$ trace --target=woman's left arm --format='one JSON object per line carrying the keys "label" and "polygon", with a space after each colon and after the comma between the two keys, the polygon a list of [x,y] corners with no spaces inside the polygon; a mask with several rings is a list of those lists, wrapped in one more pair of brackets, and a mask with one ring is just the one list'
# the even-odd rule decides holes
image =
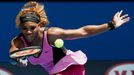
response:
{"label": "woman's left arm", "polygon": [[128,17],[128,14],[126,14],[122,16],[121,17],[122,11],[121,9],[121,11],[116,13],[113,18],[111,22],[106,23],[99,25],[88,25],[81,27],[77,29],[64,29],[56,27],[49,28],[48,32],[50,35],[51,36],[55,36],[55,37],[69,40],[83,38],[93,36],[107,31],[112,30],[119,27],[130,20],[130,17]]}

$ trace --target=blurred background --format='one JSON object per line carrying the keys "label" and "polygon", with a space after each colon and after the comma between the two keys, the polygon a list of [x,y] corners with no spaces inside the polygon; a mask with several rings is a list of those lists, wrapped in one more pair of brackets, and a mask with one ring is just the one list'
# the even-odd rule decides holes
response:
{"label": "blurred background", "polygon": [[[102,34],[87,38],[75,40],[65,40],[65,47],[74,51],[78,50],[82,50],[88,57],[88,62],[91,67],[92,63],[95,67],[95,65],[103,64],[101,66],[107,62],[108,64],[106,65],[110,65],[111,63],[122,62],[120,61],[126,62],[133,61],[134,59],[134,32],[133,33],[134,27],[134,23],[133,19],[134,15],[134,2],[128,2],[120,1],[116,2],[112,1],[108,2],[98,2],[100,1],[95,2],[91,1],[84,2],[80,1],[71,2],[55,2],[41,1],[41,3],[45,5],[45,9],[50,23],[49,27],[53,26],[58,27],[60,27],[66,29],[73,29],[81,27],[87,25],[97,25],[101,24],[106,23],[112,20],[112,18],[117,11],[123,10],[123,14],[124,14],[128,13],[131,18],[129,22],[116,29],[115,30],[106,32]],[[20,33],[18,29],[16,29],[15,24],[15,22],[16,16],[25,2],[0,2],[0,22],[1,26],[0,33],[0,62],[8,62],[9,60],[9,55],[10,42],[12,38]],[[90,75],[92,74],[97,75],[97,74],[91,72]],[[3,66],[6,67],[6,64],[2,64]],[[104,74],[101,70],[101,74]],[[94,70],[90,67],[92,69],[88,71]],[[112,62],[115,61],[117,62]],[[9,63],[8,66],[9,68]],[[95,69],[98,67],[94,68]],[[100,73],[99,71],[98,74]]]}

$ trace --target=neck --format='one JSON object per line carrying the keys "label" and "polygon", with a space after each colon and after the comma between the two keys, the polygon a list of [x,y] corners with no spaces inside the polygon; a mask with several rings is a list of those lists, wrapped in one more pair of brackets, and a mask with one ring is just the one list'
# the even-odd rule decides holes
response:
{"label": "neck", "polygon": [[39,31],[34,39],[34,41],[29,42],[29,45],[32,46],[42,46],[43,37],[44,31],[40,31],[40,33]]}

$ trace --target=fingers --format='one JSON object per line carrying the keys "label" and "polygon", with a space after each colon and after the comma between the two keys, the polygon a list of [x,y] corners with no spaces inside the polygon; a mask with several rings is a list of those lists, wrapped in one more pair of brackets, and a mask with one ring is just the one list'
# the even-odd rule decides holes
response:
{"label": "fingers", "polygon": [[116,13],[114,17],[120,17],[123,11],[122,9],[121,11]]}
{"label": "fingers", "polygon": [[23,60],[24,59],[20,59],[22,64],[24,67],[27,66],[27,61],[28,63],[27,59]]}
{"label": "fingers", "polygon": [[124,10],[121,10],[118,15],[118,17],[120,17],[123,11]]}
{"label": "fingers", "polygon": [[114,16],[115,17],[117,17],[119,13],[118,11]]}
{"label": "fingers", "polygon": [[121,15],[121,19],[128,17],[128,14],[126,14],[122,16]]}
{"label": "fingers", "polygon": [[129,21],[130,19],[131,18],[127,15],[129,14],[126,14],[122,16],[121,15],[123,11],[122,9],[121,11],[117,12],[113,18],[113,22],[115,22],[115,26],[116,28]]}
{"label": "fingers", "polygon": [[28,64],[28,60],[26,59],[18,59],[19,66],[24,67],[26,67]]}
{"label": "fingers", "polygon": [[130,19],[130,17],[126,17],[128,18],[123,19],[123,23],[125,23],[129,21]]}

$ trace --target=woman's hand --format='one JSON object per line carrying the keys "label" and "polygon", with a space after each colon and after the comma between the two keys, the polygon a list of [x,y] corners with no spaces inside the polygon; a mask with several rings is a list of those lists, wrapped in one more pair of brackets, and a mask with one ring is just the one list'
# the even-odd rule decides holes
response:
{"label": "woman's hand", "polygon": [[113,18],[112,23],[114,24],[115,28],[116,28],[122,25],[130,20],[130,17],[128,17],[128,14],[122,15],[121,17],[121,15],[123,11],[121,9],[121,11],[116,13]]}
{"label": "woman's hand", "polygon": [[28,65],[28,61],[25,57],[25,59],[21,58],[17,58],[17,66],[24,67],[26,67]]}

